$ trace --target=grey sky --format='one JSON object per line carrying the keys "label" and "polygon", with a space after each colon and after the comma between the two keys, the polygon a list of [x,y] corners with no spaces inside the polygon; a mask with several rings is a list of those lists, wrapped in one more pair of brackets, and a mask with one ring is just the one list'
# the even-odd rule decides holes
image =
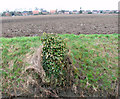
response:
{"label": "grey sky", "polygon": [[83,10],[117,10],[118,8],[118,4],[119,0],[2,0],[2,2],[0,4],[0,12],[3,11],[5,11],[7,9],[11,11],[16,9],[21,10],[27,10],[32,9],[33,11],[35,7],[42,8],[43,8],[49,11],[50,10],[58,9],[59,10],[63,9],[68,10],[75,10],[73,9],[79,10],[81,6]]}

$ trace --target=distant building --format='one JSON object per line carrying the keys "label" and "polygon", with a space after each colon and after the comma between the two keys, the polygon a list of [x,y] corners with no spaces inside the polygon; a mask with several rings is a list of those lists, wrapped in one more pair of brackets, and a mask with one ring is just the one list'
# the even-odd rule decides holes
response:
{"label": "distant building", "polygon": [[15,13],[14,12],[10,12],[11,16],[15,16]]}
{"label": "distant building", "polygon": [[11,15],[8,11],[7,13],[6,11],[5,16],[11,16]]}
{"label": "distant building", "polygon": [[71,11],[67,10],[59,10],[61,11],[55,10],[50,10],[50,12],[47,11],[47,10],[39,9],[41,10],[27,11],[22,11],[24,12],[16,11],[12,11],[8,12],[10,11],[5,11],[0,14],[0,16],[22,16],[35,15],[39,15],[40,14],[45,15],[50,13],[51,14],[81,14],[79,13],[84,14],[120,14],[120,10],[91,10],[93,11],[89,10],[81,10],[79,11],[75,10]]}
{"label": "distant building", "polygon": [[65,14],[69,14],[69,11],[67,10],[63,13]]}
{"label": "distant building", "polygon": [[72,13],[74,14],[78,14],[79,12],[77,10],[73,10]]}
{"label": "distant building", "polygon": [[33,11],[28,11],[29,15],[33,15]]}
{"label": "distant building", "polygon": [[91,10],[86,10],[86,12],[84,13],[88,14],[92,14]]}
{"label": "distant building", "polygon": [[64,14],[66,10],[61,10],[57,12],[59,13],[57,14]]}
{"label": "distant building", "polygon": [[84,13],[85,15],[85,10],[81,10],[83,15]]}
{"label": "distant building", "polygon": [[120,14],[120,10],[116,10],[116,13],[119,14]]}
{"label": "distant building", "polygon": [[50,14],[56,14],[57,11],[55,10],[50,10]]}
{"label": "distant building", "polygon": [[40,12],[44,15],[48,14],[49,13],[45,10],[43,10]]}
{"label": "distant building", "polygon": [[104,14],[109,14],[110,12],[110,10],[104,10]]}
{"label": "distant building", "polygon": [[117,14],[117,10],[112,10],[111,9],[110,14]]}
{"label": "distant building", "polygon": [[28,11],[23,11],[22,14],[24,16],[28,16]]}
{"label": "distant building", "polygon": [[39,11],[38,10],[34,10],[33,12],[32,10],[33,15],[39,15]]}
{"label": "distant building", "polygon": [[100,12],[97,10],[92,10],[93,15],[94,14],[98,14]]}
{"label": "distant building", "polygon": [[69,14],[72,14],[72,11],[69,11]]}
{"label": "distant building", "polygon": [[22,13],[20,12],[11,12],[11,15],[14,16],[22,16]]}
{"label": "distant building", "polygon": [[100,10],[99,9],[98,14],[103,14],[104,12],[104,10]]}

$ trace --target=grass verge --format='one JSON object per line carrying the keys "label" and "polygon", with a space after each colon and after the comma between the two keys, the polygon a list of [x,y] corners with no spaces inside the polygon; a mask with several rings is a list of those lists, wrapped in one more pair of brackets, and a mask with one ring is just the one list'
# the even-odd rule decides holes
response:
{"label": "grass verge", "polygon": [[[116,83],[117,85],[118,69],[118,34],[111,34],[107,35],[103,34],[84,35],[84,34],[79,35],[69,34],[66,34],[62,35],[58,35],[61,37],[66,40],[67,46],[69,50],[68,55],[72,64],[72,66],[76,69],[72,72],[74,72],[74,76],[73,85],[78,89],[82,89],[83,93],[89,96],[92,95],[97,94],[99,97],[101,92],[103,92],[102,96],[107,93],[110,94],[117,94],[117,88]],[[10,95],[11,93],[9,92],[16,92],[17,90],[16,89],[23,85],[20,84],[24,82],[24,76],[26,75],[21,75],[23,70],[25,69],[25,67],[30,65],[30,63],[25,62],[24,59],[26,58],[26,54],[28,54],[32,55],[35,51],[36,47],[38,49],[41,44],[40,37],[17,37],[13,38],[0,38],[2,42],[0,45],[0,50],[2,51],[1,55],[2,59],[0,65],[0,67],[4,83],[2,85],[2,92]]]}

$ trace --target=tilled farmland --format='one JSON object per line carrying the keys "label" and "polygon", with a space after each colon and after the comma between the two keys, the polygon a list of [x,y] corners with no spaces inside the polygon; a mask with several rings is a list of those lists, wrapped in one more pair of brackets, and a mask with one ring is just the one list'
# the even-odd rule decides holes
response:
{"label": "tilled farmland", "polygon": [[27,36],[40,36],[43,32],[50,33],[68,34],[72,34],[73,33],[77,35],[82,34],[109,34],[118,33],[118,16],[116,15],[98,15],[92,14],[90,15],[48,15],[30,16],[23,16],[7,17],[3,17],[2,20],[2,35],[0,36],[6,37],[10,37]]}

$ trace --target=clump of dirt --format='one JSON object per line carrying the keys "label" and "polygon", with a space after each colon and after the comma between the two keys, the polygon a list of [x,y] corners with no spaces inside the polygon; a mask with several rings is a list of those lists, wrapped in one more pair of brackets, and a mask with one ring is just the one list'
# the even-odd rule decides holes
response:
{"label": "clump of dirt", "polygon": [[42,47],[41,45],[38,49],[36,49],[35,53],[33,55],[29,55],[29,52],[26,56],[26,59],[24,61],[30,64],[29,66],[25,68],[25,71],[32,70],[33,70],[37,73],[38,73],[43,83],[44,81],[45,83],[45,70],[44,72],[43,68],[41,64],[41,59],[42,61],[41,57]]}
{"label": "clump of dirt", "polygon": [[[28,53],[25,55],[24,62],[29,64],[29,66],[26,66],[24,70],[23,72],[22,70],[23,76],[24,74],[24,79],[25,81],[22,87],[23,91],[24,89],[28,90],[22,94],[22,92],[20,95],[16,95],[20,97],[21,96],[38,97],[60,97],[58,98],[65,97],[80,97],[80,94],[78,94],[77,86],[74,85],[72,81],[75,79],[69,76],[72,75],[73,75],[72,70],[75,67],[71,68],[67,67],[68,74],[65,76],[67,76],[67,80],[71,81],[71,85],[66,85],[66,87],[59,87],[57,86],[53,87],[53,84],[52,86],[49,80],[46,76],[46,74],[43,68],[41,63],[42,59],[41,54],[42,56],[42,50],[43,46],[41,45],[40,44],[39,48],[32,48],[31,50],[35,51],[33,52],[35,53]],[[69,66],[71,66],[71,62],[72,63],[70,59],[69,60],[69,55],[68,57],[67,55],[65,60],[66,60]],[[11,96],[15,96],[14,94]]]}
{"label": "clump of dirt", "polygon": [[[49,85],[49,81],[47,81],[47,78],[44,70],[41,64],[42,58],[41,60],[42,48],[44,46],[40,45],[42,46],[39,46],[39,48],[33,50],[35,51],[34,54],[27,54],[25,59],[24,62],[26,62],[30,64],[30,65],[25,68],[25,71],[22,72],[27,74],[25,78],[26,78],[25,85],[27,88],[31,93],[32,94],[36,97],[58,97],[58,96],[57,94],[50,91],[48,87],[44,87]],[[37,79],[36,77],[37,75]]]}

